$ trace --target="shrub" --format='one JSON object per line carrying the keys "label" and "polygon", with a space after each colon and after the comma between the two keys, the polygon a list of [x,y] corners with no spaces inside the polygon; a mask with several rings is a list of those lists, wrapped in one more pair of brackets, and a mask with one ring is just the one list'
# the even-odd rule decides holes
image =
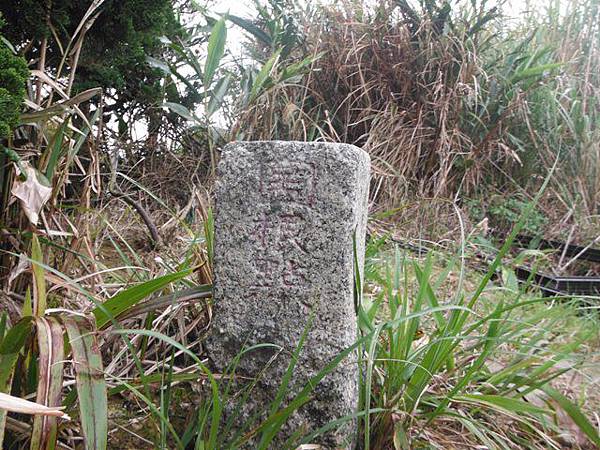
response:
{"label": "shrub", "polygon": [[21,57],[14,55],[12,51],[7,46],[0,43],[0,140],[9,138],[14,128],[18,122],[21,109],[26,93],[26,84],[29,74],[26,61]]}

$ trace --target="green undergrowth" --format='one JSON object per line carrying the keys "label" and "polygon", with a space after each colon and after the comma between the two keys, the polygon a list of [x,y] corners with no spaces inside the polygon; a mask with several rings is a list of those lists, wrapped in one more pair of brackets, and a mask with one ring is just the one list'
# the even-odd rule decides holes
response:
{"label": "green undergrowth", "polygon": [[[282,349],[293,355],[275,399],[259,414],[240,424],[241,411],[251,403],[258,380],[267,370],[250,380],[237,375],[238,360],[275,344],[267,342],[244,349],[224,373],[212,373],[202,343],[210,329],[213,217],[209,210],[201,230],[188,230],[182,249],[165,251],[149,265],[147,256],[130,244],[120,228],[101,219],[107,230],[104,246],[111,245],[110,268],[96,260],[96,277],[72,278],[46,264],[45,254],[64,251],[33,235],[29,257],[34,284],[24,301],[21,319],[11,324],[4,315],[0,325],[0,388],[19,397],[35,397],[36,402],[65,407],[73,422],[33,420],[32,433],[15,432],[15,422],[29,425],[25,415],[10,415],[4,449],[51,448],[55,442],[72,443],[72,437],[82,435],[87,449],[121,448],[136,441],[138,448],[211,450],[247,448],[292,450],[318,442],[321,434],[356,423],[349,438],[360,449],[466,448],[480,446],[492,449],[529,449],[592,448],[600,444],[596,420],[600,321],[592,299],[546,298],[529,282],[517,282],[509,252],[514,238],[523,226],[536,203],[526,205],[507,241],[498,249],[486,248],[492,259],[487,263],[472,264],[472,248],[482,244],[475,235],[462,237],[457,246],[416,255],[400,248],[390,238],[372,236],[367,243],[364,278],[356,277],[359,340],[341,353],[310,380],[295,381],[297,356],[302,352],[308,325],[296,349]],[[298,430],[281,443],[280,433],[289,416],[313,399],[314,387],[342,362],[352,361],[360,365],[360,401],[356,412],[318,430]],[[72,358],[75,383],[66,383],[71,372],[62,369]],[[63,308],[50,309],[51,303],[63,298]]]}
{"label": "green undergrowth", "polygon": [[[582,308],[582,303],[575,299],[547,299],[525,284],[516,284],[509,274],[491,283],[485,273],[464,267],[459,256],[437,252],[417,258],[381,240],[372,240],[368,246],[364,284],[365,291],[359,316],[361,339],[311,381],[313,385],[346,356],[358,351],[361,368],[361,404],[357,413],[321,430],[304,430],[291,437],[283,448],[295,449],[300,445],[318,442],[318,435],[358,418],[355,434],[358,448],[380,449],[455,448],[483,445],[489,448],[563,448],[567,444],[586,449],[599,440],[592,412],[597,401],[592,377],[586,375],[591,362],[598,358],[598,334],[600,323],[595,313]],[[282,403],[295,370],[293,357],[276,399],[265,407],[265,415],[241,424],[223,416],[223,404],[232,403],[239,412],[251,400],[256,381],[249,380],[241,390],[231,377],[235,375],[236,360],[225,374],[211,374],[200,359],[173,338],[151,330],[127,330],[117,331],[130,337],[141,335],[157,339],[176,352],[186,353],[195,362],[196,370],[191,374],[176,373],[169,359],[162,361],[161,374],[147,380],[148,389],[125,382],[122,392],[144,402],[155,413],[147,417],[157,431],[147,436],[156,448],[180,448],[233,449],[251,445],[255,448],[270,448],[287,416],[311,399],[312,387],[308,382],[288,407]],[[183,407],[192,410],[184,427],[180,418],[180,383],[188,384],[198,374],[204,381],[203,393],[192,401],[183,402]],[[578,385],[565,388],[564,380],[579,377]],[[249,357],[262,346],[245,349],[243,357]],[[302,352],[302,340],[295,353]]]}
{"label": "green undergrowth", "polygon": [[[599,322],[596,312],[586,310],[583,303],[575,299],[547,299],[526,285],[517,283],[509,268],[504,268],[505,277],[491,284],[480,271],[462,266],[458,256],[431,254],[418,259],[397,249],[390,249],[368,261],[366,273],[369,294],[364,297],[363,329],[378,336],[366,349],[366,372],[364,396],[369,399],[371,407],[385,410],[363,424],[364,448],[466,448],[477,445],[493,448],[562,448],[567,442],[584,447],[592,440],[598,445],[598,437],[593,425],[585,419],[585,411],[592,420],[594,408],[598,403],[592,373],[587,370],[597,364]],[[568,377],[576,377],[578,382],[570,387],[571,403],[558,392]],[[573,433],[572,423],[579,425],[578,431]]]}

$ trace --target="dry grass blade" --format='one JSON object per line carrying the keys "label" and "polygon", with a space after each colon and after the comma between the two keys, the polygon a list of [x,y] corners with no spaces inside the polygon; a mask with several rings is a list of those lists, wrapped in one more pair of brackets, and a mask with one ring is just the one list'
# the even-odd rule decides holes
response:
{"label": "dry grass blade", "polygon": [[[56,318],[49,317],[35,319],[37,330],[37,339],[39,350],[39,370],[37,392],[37,403],[51,408],[55,408],[61,405],[63,373],[64,347],[63,326]],[[55,416],[41,415],[34,419],[30,449],[53,449],[56,443],[58,424]]]}
{"label": "dry grass blade", "polygon": [[107,445],[108,420],[107,415],[107,393],[103,370],[102,360],[97,341],[96,335],[91,333],[94,329],[91,320],[75,316],[63,318],[64,325],[67,332],[72,350],[79,402],[80,417],[85,446],[86,450],[105,450]]}
{"label": "dry grass blade", "polygon": [[52,408],[3,393],[0,393],[0,409],[10,412],[33,415],[43,415],[47,416],[60,417],[67,420],[70,420],[69,416],[64,413],[60,408]]}

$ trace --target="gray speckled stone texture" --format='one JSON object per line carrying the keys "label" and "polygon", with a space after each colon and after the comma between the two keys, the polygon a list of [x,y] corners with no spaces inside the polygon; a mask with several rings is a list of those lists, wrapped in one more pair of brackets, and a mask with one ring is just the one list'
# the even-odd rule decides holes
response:
{"label": "gray speckled stone texture", "polygon": [[[258,382],[239,422],[243,421],[256,411],[267,411],[270,402],[274,397],[286,368],[313,311],[314,319],[296,369],[291,390],[295,392],[339,353],[358,340],[353,290],[354,255],[352,238],[355,232],[360,268],[363,262],[367,214],[370,161],[368,154],[357,147],[345,144],[266,141],[231,143],[224,148],[218,170],[215,207],[214,284],[214,319],[207,347],[212,362],[217,370],[224,370],[244,347],[262,343],[273,343],[283,348]],[[291,417],[277,442],[299,429],[313,431],[334,420],[355,412],[358,401],[358,368],[355,355],[350,355],[316,387],[313,399]],[[277,352],[273,349],[261,349],[245,354],[238,367],[236,374],[254,377],[261,372]],[[317,439],[326,449],[350,448],[354,439],[352,423]]]}

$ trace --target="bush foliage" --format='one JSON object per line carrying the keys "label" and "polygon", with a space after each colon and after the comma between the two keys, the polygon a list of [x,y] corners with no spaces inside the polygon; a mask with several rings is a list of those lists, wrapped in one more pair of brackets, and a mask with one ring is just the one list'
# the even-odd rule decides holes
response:
{"label": "bush foliage", "polygon": [[29,72],[26,61],[21,57],[14,55],[12,51],[0,41],[0,141],[9,138],[13,130],[19,122],[19,116],[22,110],[22,106],[26,92],[26,82],[29,76]]}

